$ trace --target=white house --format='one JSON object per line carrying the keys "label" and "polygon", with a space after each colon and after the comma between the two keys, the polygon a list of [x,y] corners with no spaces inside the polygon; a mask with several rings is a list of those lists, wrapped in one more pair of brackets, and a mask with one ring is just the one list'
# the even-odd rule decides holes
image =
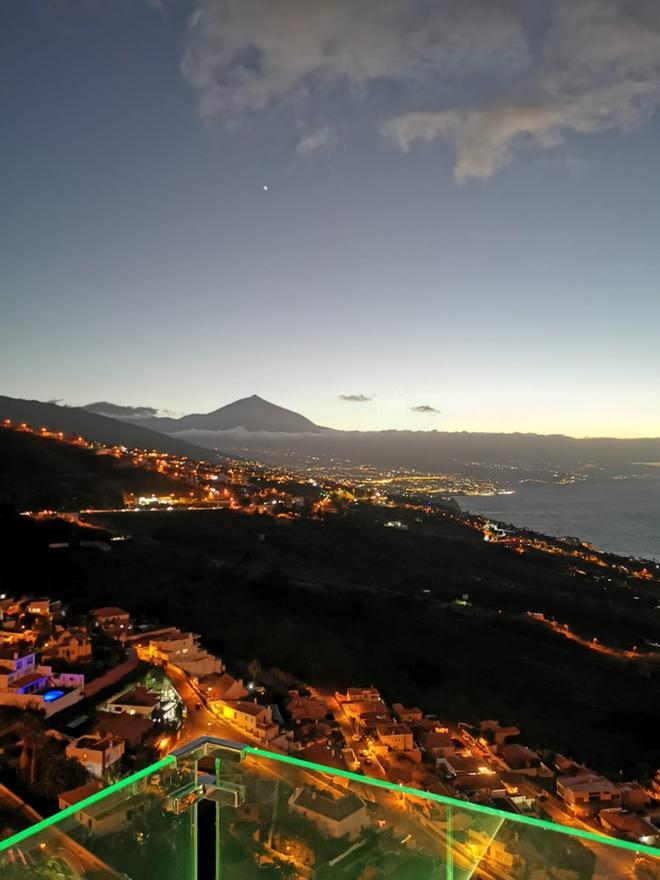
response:
{"label": "white house", "polygon": [[335,838],[346,836],[352,840],[359,836],[360,832],[369,825],[369,819],[364,802],[352,792],[335,796],[323,790],[305,786],[293,792],[288,802],[291,812],[302,815],[315,824],[329,836]]}
{"label": "white house", "polygon": [[65,750],[67,756],[75,759],[85,767],[91,775],[102,780],[108,776],[112,768],[123,756],[125,749],[125,744],[123,740],[111,735],[103,736],[99,733],[94,733],[89,735],[85,735],[68,744]]}
{"label": "white house", "polygon": [[85,677],[80,674],[66,673],[54,674],[51,667],[37,664],[35,652],[27,652],[8,645],[0,648],[0,705],[28,709],[42,710],[47,718],[77,702],[83,698]]}

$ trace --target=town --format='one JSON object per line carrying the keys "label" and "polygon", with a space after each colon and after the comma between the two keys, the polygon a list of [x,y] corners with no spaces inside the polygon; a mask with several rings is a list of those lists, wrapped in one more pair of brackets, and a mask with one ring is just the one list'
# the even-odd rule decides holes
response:
{"label": "town", "polygon": [[[653,777],[612,779],[538,740],[528,741],[513,717],[468,722],[438,713],[438,708],[386,700],[389,681],[338,681],[333,689],[280,668],[263,668],[257,659],[243,656],[239,673],[203,646],[201,635],[185,630],[177,620],[136,618],[125,608],[111,606],[70,609],[58,596],[0,593],[0,760],[5,837],[53,810],[71,808],[103,789],[204,735],[255,746],[277,755],[290,755],[325,769],[453,798],[649,846],[660,844],[660,769]],[[435,521],[446,521],[516,559],[532,553],[565,560],[571,576],[596,588],[631,591],[659,583],[657,566],[650,561],[626,560],[603,553],[576,538],[554,539],[463,513],[452,501],[430,505],[369,486],[325,480],[239,459],[205,462],[153,451],[108,446],[30,426],[4,423],[4,429],[77,448],[136,472],[150,471],[168,480],[169,490],[151,494],[126,493],[121,507],[21,511],[34,524],[67,521],[81,533],[75,546],[111,552],[131,540],[131,521],[226,510],[237,516],[264,517],[284,527],[300,519],[321,523],[362,508],[393,535],[423,532]],[[335,843],[328,858],[340,856],[376,828],[399,835],[413,853],[443,826],[425,802],[407,797],[385,814],[371,803],[367,792],[346,794],[293,777],[286,812],[278,811],[278,831],[255,857],[269,864],[292,864],[285,822],[300,820]],[[525,612],[530,626],[544,628],[590,652],[655,666],[659,656],[654,643],[615,648],[536,609]],[[466,841],[481,851],[493,876],[504,878],[524,868],[517,848],[465,826]],[[99,824],[93,814],[79,816],[101,836],[120,833],[127,820],[121,812]],[[419,594],[460,614],[479,613],[469,592],[449,599]],[[312,877],[309,851],[296,848],[300,876]],[[640,879],[657,878],[644,858],[638,864]],[[57,540],[47,546],[51,554],[66,552],[70,543]]]}
{"label": "town", "polygon": [[[247,664],[249,679],[236,678],[220,659],[204,649],[197,635],[163,622],[148,628],[138,626],[127,611],[117,607],[95,608],[73,618],[64,604],[50,597],[4,596],[0,600],[0,723],[4,776],[14,773],[20,792],[2,785],[0,799],[9,810],[17,798],[68,807],[173,749],[204,734],[252,744],[276,753],[292,755],[327,769],[356,774],[578,827],[653,846],[660,842],[660,773],[646,786],[634,780],[612,781],[562,755],[528,745],[518,727],[486,719],[477,726],[439,717],[418,707],[386,703],[378,687],[360,682],[331,692],[300,682],[289,688],[284,700],[273,701],[273,675],[280,675],[280,684],[294,684],[284,671],[263,670],[255,658]],[[325,796],[312,796],[308,785],[302,785],[289,807],[331,837],[355,841],[373,821],[365,802],[351,794],[351,809],[337,813]],[[400,822],[414,846],[416,832],[423,836],[434,823],[422,806],[408,801]],[[487,856],[506,875],[517,857],[495,840]],[[121,813],[97,832],[111,834],[121,829]],[[278,860],[278,847],[269,847],[270,859]],[[5,811],[5,835],[10,832]]]}

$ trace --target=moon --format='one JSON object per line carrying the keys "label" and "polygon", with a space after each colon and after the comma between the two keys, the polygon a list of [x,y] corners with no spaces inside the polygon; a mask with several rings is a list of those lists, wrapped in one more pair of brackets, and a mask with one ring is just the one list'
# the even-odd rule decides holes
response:
{"label": "moon", "polygon": [[263,185],[263,190],[267,192],[269,189],[270,188],[266,185]]}

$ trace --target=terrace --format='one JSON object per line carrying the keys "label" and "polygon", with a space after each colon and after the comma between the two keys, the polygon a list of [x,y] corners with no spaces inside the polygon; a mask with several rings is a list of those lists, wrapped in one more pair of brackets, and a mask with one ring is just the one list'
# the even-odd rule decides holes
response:
{"label": "terrace", "polygon": [[469,880],[475,874],[488,880],[534,877],[621,877],[654,880],[660,876],[660,849],[596,834],[583,826],[566,827],[349,773],[249,746],[203,737],[132,776],[76,802],[55,815],[0,842],[0,876],[5,880],[38,880],[55,877],[76,880],[266,880],[279,877],[344,880]]}

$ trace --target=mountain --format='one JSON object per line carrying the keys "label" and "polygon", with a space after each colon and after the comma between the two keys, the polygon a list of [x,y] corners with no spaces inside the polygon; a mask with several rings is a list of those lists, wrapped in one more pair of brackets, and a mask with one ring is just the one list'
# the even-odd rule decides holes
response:
{"label": "mountain", "polygon": [[264,431],[276,433],[323,433],[331,430],[319,426],[300,414],[269,402],[255,394],[250,397],[240,399],[209,413],[186,415],[180,418],[173,418],[149,416],[142,418],[138,416],[138,412],[150,408],[143,407],[136,409],[105,403],[90,404],[84,409],[97,412],[102,411],[117,418],[170,434],[191,430],[212,431],[227,431],[239,428],[250,432]]}
{"label": "mountain", "polygon": [[159,451],[201,459],[209,459],[209,451],[177,438],[172,437],[136,423],[136,419],[131,419],[130,423],[98,414],[79,407],[69,407],[32,400],[16,399],[0,395],[0,420],[9,419],[13,422],[24,422],[34,428],[45,427],[52,431],[81,435],[86,439],[111,445],[121,445],[132,448],[155,449]]}

